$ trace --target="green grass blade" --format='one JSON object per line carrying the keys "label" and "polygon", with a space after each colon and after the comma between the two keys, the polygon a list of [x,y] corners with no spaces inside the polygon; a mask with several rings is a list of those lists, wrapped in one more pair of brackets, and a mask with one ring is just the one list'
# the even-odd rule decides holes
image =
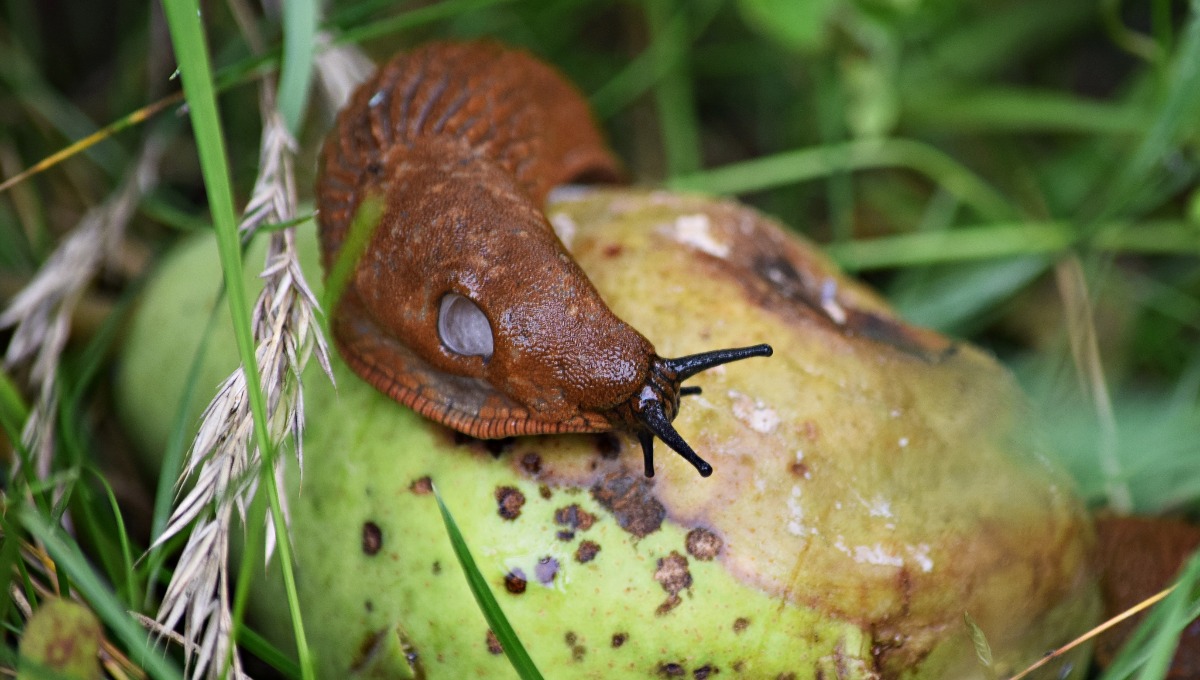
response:
{"label": "green grass blade", "polygon": [[435,485],[433,490],[448,535],[455,553],[474,597],[489,626],[501,645],[511,664],[523,680],[541,680],[542,676],[513,629],[491,591],[484,576],[479,571],[464,538]]}
{"label": "green grass blade", "polygon": [[261,481],[267,492],[278,538],[277,543],[302,674],[308,680],[315,676],[298,602],[291,549],[273,473],[275,453],[268,435],[266,408],[252,335],[248,297],[244,282],[238,233],[224,139],[217,107],[210,61],[197,0],[166,0],[164,4],[173,45],[180,69],[214,224],[235,337],[246,380],[254,426],[254,438],[262,456]]}
{"label": "green grass blade", "polygon": [[407,12],[357,28],[345,30],[335,41],[340,44],[351,43],[359,43],[425,24],[513,1],[514,0],[450,0]]}
{"label": "green grass blade", "polygon": [[277,99],[279,110],[293,136],[298,135],[307,104],[312,76],[314,49],[314,39],[317,27],[318,6],[315,0],[291,0],[282,4],[283,18],[283,52]]}
{"label": "green grass blade", "polygon": [[1104,215],[1120,211],[1138,199],[1137,195],[1155,175],[1155,171],[1175,149],[1184,132],[1194,127],[1200,108],[1200,0],[1190,0],[1190,13],[1178,51],[1174,56],[1174,67],[1169,73],[1167,94],[1157,108],[1157,116],[1149,127],[1144,138],[1128,162],[1122,164],[1113,187],[1106,195],[1108,199]]}
{"label": "green grass blade", "polygon": [[823,179],[843,171],[897,167],[910,169],[928,177],[985,218],[991,220],[1007,220],[1016,216],[1016,212],[1007,199],[966,167],[930,145],[905,138],[854,141],[786,152],[676,178],[667,182],[670,189],[721,194],[735,194],[762,190],[817,179]]}
{"label": "green grass blade", "polygon": [[1150,612],[1126,642],[1121,651],[1098,680],[1124,680],[1135,676],[1140,680],[1159,680],[1165,677],[1181,633],[1200,613],[1200,592],[1196,591],[1200,583],[1200,552],[1196,552],[1186,563],[1175,583],[1175,590],[1161,602],[1153,607]]}
{"label": "green grass blade", "polygon": [[153,648],[145,631],[131,618],[118,600],[101,580],[91,569],[79,548],[64,535],[62,531],[35,512],[23,512],[20,518],[22,524],[30,534],[40,540],[57,566],[59,572],[67,577],[78,591],[86,598],[92,609],[126,647],[132,660],[148,672],[151,677],[161,680],[182,678],[180,672],[160,651]]}

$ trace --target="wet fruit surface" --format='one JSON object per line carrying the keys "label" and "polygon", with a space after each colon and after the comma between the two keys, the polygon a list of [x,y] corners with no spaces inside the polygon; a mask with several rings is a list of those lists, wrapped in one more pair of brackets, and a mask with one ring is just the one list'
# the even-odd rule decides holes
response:
{"label": "wet fruit surface", "polygon": [[[593,193],[549,207],[551,221],[614,311],[652,340],[662,356],[767,341],[776,355],[712,370],[690,381],[704,392],[686,398],[674,425],[717,471],[707,480],[674,455],[660,454],[656,478],[643,478],[637,442],[621,434],[521,438],[490,443],[457,436],[412,415],[338,367],[336,392],[315,372],[306,383],[309,420],[303,493],[291,501],[305,617],[326,676],[346,676],[365,640],[385,631],[397,641],[372,658],[371,669],[409,669],[415,653],[427,677],[509,677],[513,673],[493,643],[454,559],[430,492],[436,484],[461,527],[479,565],[532,656],[548,677],[982,677],[962,615],[967,612],[989,638],[1000,673],[1016,670],[1082,631],[1096,617],[1097,597],[1087,560],[1092,530],[1069,484],[1029,436],[1030,414],[1008,373],[982,352],[899,322],[872,292],[838,274],[821,255],[749,209],[701,198],[629,191]],[[217,279],[208,243],[178,255],[151,291],[133,334],[123,379],[125,411],[136,414],[147,445],[162,446],[173,411],[154,404],[174,404],[187,371],[177,360],[193,349],[213,294],[195,290],[195,280]],[[206,384],[214,384],[234,365],[232,340],[215,341]],[[266,584],[256,605],[263,614],[283,606],[275,584]]]}

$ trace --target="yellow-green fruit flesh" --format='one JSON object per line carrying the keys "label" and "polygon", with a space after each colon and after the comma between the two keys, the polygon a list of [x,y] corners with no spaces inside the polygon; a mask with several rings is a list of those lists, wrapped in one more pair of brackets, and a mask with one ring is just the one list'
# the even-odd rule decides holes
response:
{"label": "yellow-green fruit flesh", "polygon": [[[302,610],[323,677],[514,677],[488,632],[451,550],[427,481],[438,485],[503,608],[543,673],[552,678],[680,677],[979,677],[1016,670],[1087,628],[1096,615],[1095,587],[1086,564],[1092,530],[1069,482],[1038,451],[1026,406],[1008,373],[980,351],[901,324],[871,292],[840,275],[816,252],[749,210],[704,198],[605,190],[560,201],[547,210],[559,233],[614,311],[649,338],[663,357],[769,341],[776,355],[710,370],[691,379],[704,393],[684,399],[674,426],[716,470],[707,480],[659,443],[656,478],[644,480],[637,441],[625,434],[525,438],[487,443],[458,437],[378,394],[335,360],[336,390],[315,370],[306,375],[305,474],[291,477],[291,509]],[[213,300],[218,273],[212,242],[196,241],[174,255],[152,285],[131,334],[120,384],[123,409],[149,450],[162,450]],[[216,332],[197,388],[204,396],[237,363],[231,335]],[[256,589],[254,607],[265,627],[287,637],[287,613],[280,586],[270,581]],[[980,668],[963,614],[975,620],[993,648],[994,671]]]}

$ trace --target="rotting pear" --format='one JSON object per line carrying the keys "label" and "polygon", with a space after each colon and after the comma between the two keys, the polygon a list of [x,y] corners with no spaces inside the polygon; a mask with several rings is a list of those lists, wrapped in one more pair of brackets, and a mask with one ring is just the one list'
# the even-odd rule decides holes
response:
{"label": "rotting pear", "polygon": [[[336,389],[314,368],[306,376],[305,475],[289,474],[289,499],[302,612],[321,677],[515,678],[467,588],[430,491],[436,483],[503,609],[543,674],[552,678],[670,677],[825,678],[982,678],[1018,670],[1089,627],[1098,612],[1097,590],[1087,562],[1093,530],[1071,484],[1039,447],[1028,406],[1006,369],[978,349],[902,323],[873,292],[843,275],[813,247],[749,208],[702,197],[618,189],[560,192],[546,214],[615,313],[645,334],[665,357],[762,341],[773,344],[774,357],[717,368],[691,379],[703,392],[686,398],[674,425],[716,470],[707,480],[663,448],[654,479],[644,479],[638,442],[622,433],[474,441],[432,424],[374,391],[335,360]],[[149,287],[128,339],[117,391],[130,428],[147,451],[162,451],[216,293],[219,273],[212,241],[197,238],[173,253]],[[252,614],[277,641],[291,634],[281,585],[269,578],[254,589]],[[217,331],[209,342],[198,390],[216,385],[237,363],[232,333]],[[964,615],[976,623],[992,648],[993,668],[981,668]],[[1087,665],[1084,649],[1062,659],[1041,677]]]}

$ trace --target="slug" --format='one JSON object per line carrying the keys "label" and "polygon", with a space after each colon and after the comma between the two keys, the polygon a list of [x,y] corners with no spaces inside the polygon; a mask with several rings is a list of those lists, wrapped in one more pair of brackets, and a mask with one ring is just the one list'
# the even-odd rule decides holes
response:
{"label": "slug", "polygon": [[677,358],[661,358],[645,337],[614,314],[556,236],[541,209],[551,188],[566,183],[620,181],[621,169],[604,144],[583,97],[555,70],[524,52],[489,43],[433,43],[395,57],[355,91],[323,145],[316,191],[322,260],[327,276],[341,253],[357,210],[369,195],[381,200],[382,213],[331,311],[334,342],[353,371],[389,397],[450,428],[478,438],[623,430],[635,433],[642,447],[646,477],[653,476],[653,443],[655,435],[707,477],[713,470],[671,426],[682,396],[700,391],[680,382],[712,366],[773,352],[768,345],[720,350]]}

